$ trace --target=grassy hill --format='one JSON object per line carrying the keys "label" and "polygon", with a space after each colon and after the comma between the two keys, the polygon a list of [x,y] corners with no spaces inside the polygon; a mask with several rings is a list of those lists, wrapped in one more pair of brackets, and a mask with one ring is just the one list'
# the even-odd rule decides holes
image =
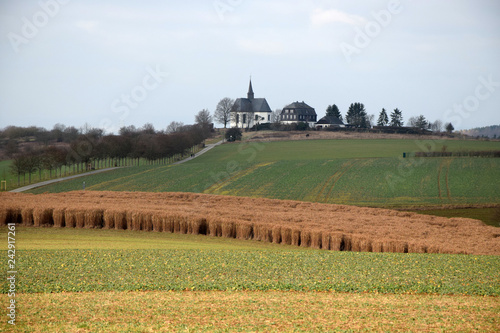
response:
{"label": "grassy hill", "polygon": [[498,183],[500,176],[500,160],[493,158],[402,158],[403,154],[430,149],[440,151],[445,144],[447,151],[480,150],[500,150],[500,142],[447,140],[437,143],[433,141],[395,140],[304,140],[261,143],[249,142],[227,144],[217,147],[208,153],[182,165],[132,167],[43,187],[32,191],[36,193],[79,190],[85,180],[87,190],[136,191],[177,191],[300,200],[316,202],[389,207],[453,204],[488,204],[500,202]]}

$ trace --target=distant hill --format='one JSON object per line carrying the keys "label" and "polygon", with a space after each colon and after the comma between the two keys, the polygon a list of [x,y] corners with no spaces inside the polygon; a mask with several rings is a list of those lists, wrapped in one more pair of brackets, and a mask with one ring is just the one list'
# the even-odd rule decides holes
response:
{"label": "distant hill", "polygon": [[461,133],[467,135],[474,137],[479,137],[500,138],[500,125],[494,125],[492,126],[491,126],[475,128],[467,130],[462,130]]}

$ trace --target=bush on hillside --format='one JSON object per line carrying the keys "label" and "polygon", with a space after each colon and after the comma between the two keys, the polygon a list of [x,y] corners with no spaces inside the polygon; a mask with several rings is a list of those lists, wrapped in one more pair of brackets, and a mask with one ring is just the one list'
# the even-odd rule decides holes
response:
{"label": "bush on hillside", "polygon": [[232,128],[228,130],[227,129],[225,136],[225,137],[228,142],[232,142],[237,140],[241,141],[242,135],[242,133],[240,129],[238,128]]}

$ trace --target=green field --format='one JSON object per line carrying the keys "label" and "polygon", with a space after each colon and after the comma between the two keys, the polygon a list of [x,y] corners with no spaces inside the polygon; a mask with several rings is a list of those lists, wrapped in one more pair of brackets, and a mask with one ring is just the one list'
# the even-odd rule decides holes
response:
{"label": "green field", "polygon": [[422,214],[438,216],[447,217],[458,217],[465,218],[478,219],[484,222],[485,224],[497,227],[500,227],[500,207],[495,208],[472,208],[450,209],[442,209],[420,210],[413,211]]}
{"label": "green field", "polygon": [[[68,175],[77,174],[77,172],[73,172],[73,167],[63,166],[62,169],[57,171],[57,176],[55,170],[50,171],[45,169],[41,171],[42,172],[37,171],[31,174],[31,183],[39,182],[60,177],[60,172],[62,172],[63,176]],[[6,181],[8,191],[19,187],[18,184],[18,175],[12,173],[10,166],[11,166],[11,160],[0,161],[0,180]],[[19,180],[21,186],[28,185],[29,183],[29,175],[21,175]]]}
{"label": "green field", "polygon": [[[282,290],[386,293],[432,293],[441,294],[500,295],[500,256],[435,255],[382,253],[341,252],[314,250],[304,250],[298,247],[276,245],[234,240],[227,241],[204,236],[107,230],[81,230],[77,229],[25,228],[18,227],[17,256],[17,268],[20,273],[18,291],[22,293],[83,292],[108,291],[203,290]],[[1,293],[6,293],[7,283],[3,282]],[[2,236],[6,235],[6,228],[2,228]]]}
{"label": "green field", "polygon": [[[19,179],[19,187],[18,184],[18,175],[12,173],[11,167],[12,161],[10,160],[0,161],[0,180],[6,182],[7,188],[9,191],[20,187],[44,181],[83,173],[87,172],[81,163],[79,167],[73,166],[64,166],[56,171],[45,169],[39,170],[31,174],[31,184],[29,181],[29,174],[21,175]],[[139,159],[140,160],[127,158],[121,161],[125,165],[139,164],[141,166],[147,166],[153,164],[159,164],[158,161],[154,163],[143,158]],[[101,169],[113,167],[117,161],[109,158],[100,160],[94,164],[96,169]],[[178,158],[182,158],[179,154],[169,160],[170,162]],[[192,149],[193,152],[198,151],[201,149],[197,147]],[[1,190],[5,190],[3,186]]]}
{"label": "green field", "polygon": [[[17,304],[19,332],[59,331],[76,332],[209,331],[291,331],[360,330],[433,330],[437,329],[494,331],[499,324],[500,257],[490,256],[333,252],[270,244],[199,236],[148,232],[16,227]],[[1,303],[8,302],[6,280],[1,283]],[[13,331],[4,318],[0,323],[0,330]],[[6,239],[7,228],[1,227],[0,237]],[[7,258],[7,250],[0,253]]]}
{"label": "green field", "polygon": [[500,202],[498,188],[500,177],[500,158],[402,158],[402,154],[425,150],[427,146],[440,151],[445,144],[448,151],[481,150],[500,149],[500,142],[451,140],[442,142],[405,140],[313,140],[309,141],[288,141],[265,143],[244,143],[226,144],[215,148],[208,153],[184,164],[175,166],[151,166],[133,167],[56,184],[33,190],[32,193],[59,192],[81,189],[82,181],[86,182],[88,190],[137,191],[178,191],[211,193],[216,194],[298,200],[318,202],[383,207],[395,207],[474,204],[496,204]]}

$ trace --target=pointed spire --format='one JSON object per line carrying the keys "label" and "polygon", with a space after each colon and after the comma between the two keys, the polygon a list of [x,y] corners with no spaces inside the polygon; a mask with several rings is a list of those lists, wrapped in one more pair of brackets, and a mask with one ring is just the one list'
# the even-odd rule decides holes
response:
{"label": "pointed spire", "polygon": [[250,76],[249,90],[247,94],[247,98],[250,99],[254,99],[254,94],[252,86],[251,78]]}

